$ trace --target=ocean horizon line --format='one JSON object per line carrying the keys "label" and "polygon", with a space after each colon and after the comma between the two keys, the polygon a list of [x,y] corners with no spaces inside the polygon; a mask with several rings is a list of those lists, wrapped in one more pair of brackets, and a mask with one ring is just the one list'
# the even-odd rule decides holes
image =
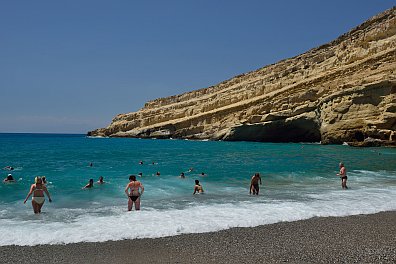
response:
{"label": "ocean horizon line", "polygon": [[38,134],[47,135],[86,135],[86,133],[78,133],[60,132],[0,132],[0,134],[11,134],[28,135],[40,135]]}

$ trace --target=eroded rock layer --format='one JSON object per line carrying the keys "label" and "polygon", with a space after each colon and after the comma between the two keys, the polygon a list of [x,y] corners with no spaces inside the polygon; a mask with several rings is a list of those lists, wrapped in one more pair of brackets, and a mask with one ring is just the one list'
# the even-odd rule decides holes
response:
{"label": "eroded rock layer", "polygon": [[380,139],[391,144],[396,143],[396,6],[372,18],[361,25],[331,42],[300,55],[233,78],[213,86],[179,95],[148,101],[142,109],[136,112],[117,115],[108,127],[88,132],[91,136],[133,137],[148,138],[175,138],[277,142],[318,142],[327,143],[362,142],[368,138]]}

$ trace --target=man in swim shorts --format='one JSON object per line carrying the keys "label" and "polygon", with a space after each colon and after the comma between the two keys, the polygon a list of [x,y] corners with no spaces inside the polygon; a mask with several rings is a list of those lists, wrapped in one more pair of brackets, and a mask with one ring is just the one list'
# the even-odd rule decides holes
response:
{"label": "man in swim shorts", "polygon": [[252,194],[253,191],[253,195],[258,195],[259,193],[259,181],[261,186],[262,183],[261,178],[259,173],[254,173],[256,174],[252,176],[250,186],[250,190],[249,194]]}
{"label": "man in swim shorts", "polygon": [[125,189],[125,192],[129,199],[128,200],[128,211],[132,211],[133,204],[135,204],[135,210],[140,210],[140,197],[143,193],[144,192],[144,188],[142,184],[138,181],[136,179],[136,175],[132,175],[128,177],[130,181],[127,185]]}
{"label": "man in swim shorts", "polygon": [[346,184],[347,180],[346,169],[343,163],[341,162],[340,161],[339,166],[340,170],[338,174],[335,174],[341,178],[342,188],[343,189],[348,189],[347,185]]}

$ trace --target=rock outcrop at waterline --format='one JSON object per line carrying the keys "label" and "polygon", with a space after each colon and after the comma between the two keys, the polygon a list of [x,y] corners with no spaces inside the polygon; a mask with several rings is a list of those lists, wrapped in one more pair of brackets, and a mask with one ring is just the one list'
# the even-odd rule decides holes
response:
{"label": "rock outcrop at waterline", "polygon": [[331,42],[300,55],[233,78],[210,87],[147,102],[143,108],[137,112],[117,115],[108,127],[88,132],[88,135],[96,136],[155,138],[176,138],[226,140],[234,141],[238,140],[272,142],[320,142],[324,143],[363,142],[367,138],[379,139],[390,144],[396,141],[396,6],[372,18],[354,29]]}

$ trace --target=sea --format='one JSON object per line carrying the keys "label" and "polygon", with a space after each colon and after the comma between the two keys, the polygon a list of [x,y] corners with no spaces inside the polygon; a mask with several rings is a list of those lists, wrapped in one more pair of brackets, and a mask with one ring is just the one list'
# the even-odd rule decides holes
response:
{"label": "sea", "polygon": [[[0,177],[5,178],[10,172],[17,182],[0,184],[0,246],[9,245],[61,244],[172,236],[188,233],[199,233],[223,230],[235,227],[249,227],[287,221],[293,221],[317,217],[344,216],[396,210],[396,148],[357,148],[341,145],[327,145],[300,143],[275,143],[171,140],[117,138],[92,138],[77,134],[4,134],[0,135],[0,167],[12,166],[14,170],[0,170]],[[34,215],[30,201],[23,203],[35,176],[46,176],[48,189],[52,197],[52,204],[46,200],[40,215]],[[143,177],[136,177],[144,184],[145,191],[141,198],[141,210],[127,212],[128,199],[124,191],[130,175],[139,175]],[[249,195],[250,179],[254,173],[260,173],[262,180],[259,196]],[[348,190],[342,190],[340,177],[336,176],[340,160],[345,163],[348,176]],[[193,195],[194,183],[198,179],[203,187],[205,194]],[[95,183],[93,189],[82,189],[90,179],[94,179]],[[104,177],[105,184],[96,184],[100,175]],[[186,179],[178,177],[184,171]]]}

